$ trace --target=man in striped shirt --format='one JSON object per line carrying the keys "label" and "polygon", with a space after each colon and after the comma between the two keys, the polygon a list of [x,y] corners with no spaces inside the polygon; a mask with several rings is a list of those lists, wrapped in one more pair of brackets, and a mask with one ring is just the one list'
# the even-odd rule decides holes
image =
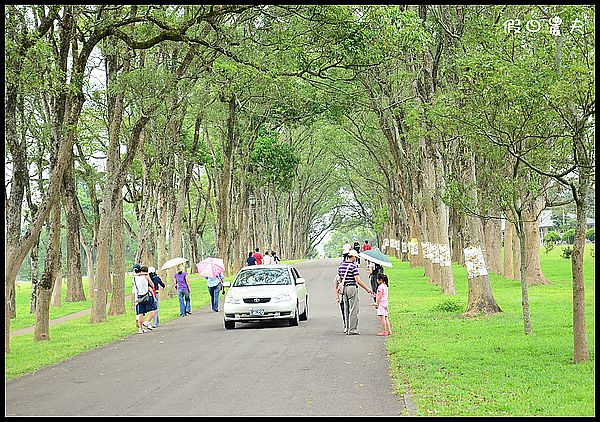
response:
{"label": "man in striped shirt", "polygon": [[357,327],[358,323],[359,300],[358,293],[358,284],[372,296],[373,292],[360,278],[358,266],[355,263],[358,253],[354,250],[349,250],[348,259],[338,266],[338,273],[339,279],[344,281],[342,298],[344,311],[344,319],[345,325],[344,332],[348,335],[358,335]]}

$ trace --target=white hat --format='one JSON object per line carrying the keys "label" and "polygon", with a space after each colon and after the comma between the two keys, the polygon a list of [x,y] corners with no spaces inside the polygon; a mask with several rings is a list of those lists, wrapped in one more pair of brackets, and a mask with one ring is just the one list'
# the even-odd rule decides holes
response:
{"label": "white hat", "polygon": [[148,270],[149,273],[155,273],[156,271],[157,270],[153,267],[149,267]]}
{"label": "white hat", "polygon": [[359,257],[358,256],[358,252],[355,250],[353,249],[349,251],[349,256]]}

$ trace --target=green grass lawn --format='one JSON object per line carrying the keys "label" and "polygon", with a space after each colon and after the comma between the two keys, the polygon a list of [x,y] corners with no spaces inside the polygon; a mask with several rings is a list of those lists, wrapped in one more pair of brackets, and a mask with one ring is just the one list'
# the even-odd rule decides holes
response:
{"label": "green grass lawn", "polygon": [[595,414],[595,387],[594,378],[595,356],[595,285],[594,260],[587,244],[584,265],[586,292],[586,321],[590,363],[573,364],[572,303],[571,261],[560,257],[561,248],[557,247],[547,255],[541,254],[542,271],[552,284],[529,287],[529,293],[532,333],[525,337],[523,327],[520,282],[491,274],[494,298],[503,312],[494,316],[465,319],[460,315],[466,308],[468,293],[466,269],[458,265],[452,265],[457,295],[445,295],[424,277],[422,268],[411,269],[408,263],[392,259],[395,267],[385,270],[390,279],[390,320],[394,334],[386,340],[391,363],[391,371],[398,393],[410,392],[418,409],[417,415],[456,416],[465,415],[512,416],[547,415],[590,416]]}

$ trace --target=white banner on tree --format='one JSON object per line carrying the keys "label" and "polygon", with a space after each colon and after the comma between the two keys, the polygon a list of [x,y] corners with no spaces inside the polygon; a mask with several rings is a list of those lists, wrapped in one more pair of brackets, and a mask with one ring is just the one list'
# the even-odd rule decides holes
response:
{"label": "white banner on tree", "polygon": [[416,238],[412,238],[409,244],[410,254],[413,255],[418,255],[418,245],[417,240]]}
{"label": "white banner on tree", "polygon": [[428,242],[422,242],[421,244],[423,252],[423,255],[425,259],[431,259],[430,248],[430,243]]}
{"label": "white banner on tree", "polygon": [[431,262],[435,264],[439,264],[440,260],[439,257],[438,246],[440,245],[433,243],[430,246]]}
{"label": "white banner on tree", "polygon": [[464,249],[465,263],[467,268],[468,274],[468,278],[474,278],[488,274],[487,270],[485,265],[484,258],[482,251],[480,247],[469,247]]}
{"label": "white banner on tree", "polygon": [[447,267],[451,266],[451,257],[449,245],[441,244],[438,245],[439,249],[439,253],[440,259],[439,265],[443,267]]}
{"label": "white banner on tree", "polygon": [[403,254],[408,253],[408,246],[407,242],[403,241],[401,246],[402,252]]}

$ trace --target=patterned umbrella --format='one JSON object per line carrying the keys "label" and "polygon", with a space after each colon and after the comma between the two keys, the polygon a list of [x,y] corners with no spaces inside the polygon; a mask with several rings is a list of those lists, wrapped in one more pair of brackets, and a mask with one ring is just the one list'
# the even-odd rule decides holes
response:
{"label": "patterned umbrella", "polygon": [[198,274],[202,276],[215,278],[220,273],[224,271],[224,263],[222,259],[217,258],[209,257],[196,264],[197,266]]}
{"label": "patterned umbrella", "polygon": [[389,258],[378,249],[374,248],[369,250],[359,253],[359,256],[369,261],[374,262],[383,266],[388,267],[393,267]]}

